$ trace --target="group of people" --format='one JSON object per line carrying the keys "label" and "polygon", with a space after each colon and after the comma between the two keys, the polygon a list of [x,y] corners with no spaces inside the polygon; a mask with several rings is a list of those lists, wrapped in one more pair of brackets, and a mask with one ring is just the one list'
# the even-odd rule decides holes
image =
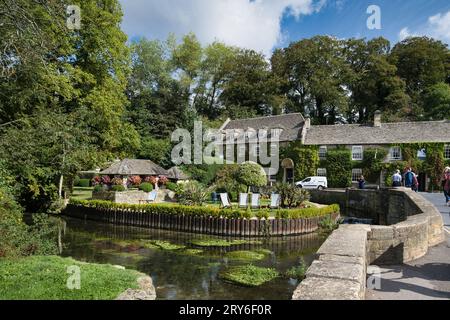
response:
{"label": "group of people", "polygon": [[392,186],[395,187],[401,187],[403,184],[403,180],[404,182],[404,186],[408,188],[410,188],[417,193],[419,189],[419,185],[418,176],[410,167],[408,168],[407,168],[405,173],[402,177],[400,170],[396,170],[396,171],[392,177]]}
{"label": "group of people", "polygon": [[442,176],[441,183],[442,187],[443,187],[446,204],[448,206],[450,206],[450,167],[446,167],[444,171],[443,178]]}

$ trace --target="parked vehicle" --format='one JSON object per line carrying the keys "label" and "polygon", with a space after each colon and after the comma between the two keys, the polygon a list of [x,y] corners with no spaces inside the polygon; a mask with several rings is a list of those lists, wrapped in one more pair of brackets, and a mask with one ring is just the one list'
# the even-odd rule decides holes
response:
{"label": "parked vehicle", "polygon": [[317,176],[313,177],[309,177],[301,181],[296,183],[296,186],[300,188],[309,189],[317,189],[322,190],[328,188],[328,184],[327,179],[326,177],[322,177]]}

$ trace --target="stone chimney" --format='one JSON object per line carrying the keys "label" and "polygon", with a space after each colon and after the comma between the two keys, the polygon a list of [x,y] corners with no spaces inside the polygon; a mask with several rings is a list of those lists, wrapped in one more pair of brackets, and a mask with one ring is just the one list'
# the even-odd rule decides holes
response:
{"label": "stone chimney", "polygon": [[381,111],[377,110],[375,113],[374,118],[374,127],[381,127],[382,125],[382,123],[381,119],[382,115]]}
{"label": "stone chimney", "polygon": [[308,130],[311,128],[311,118],[308,116],[306,116],[305,119],[305,129]]}

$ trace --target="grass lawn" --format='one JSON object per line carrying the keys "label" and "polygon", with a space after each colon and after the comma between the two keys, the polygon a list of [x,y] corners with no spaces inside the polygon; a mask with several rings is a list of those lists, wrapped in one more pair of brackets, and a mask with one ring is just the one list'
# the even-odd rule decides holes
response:
{"label": "grass lawn", "polygon": [[[134,289],[138,289],[137,278],[144,275],[134,270],[124,270],[108,265],[91,264],[77,261],[71,258],[64,258],[56,256],[33,256],[19,259],[0,259],[0,300],[113,300],[121,293],[129,288]],[[68,280],[74,273],[68,273],[68,266],[78,266],[80,269],[81,283],[81,288],[73,290],[68,289],[67,284]]]}
{"label": "grass lawn", "polygon": [[73,189],[73,193],[71,196],[71,198],[78,200],[91,200],[92,198],[92,194],[93,188],[91,187],[85,188],[87,187],[74,187]]}

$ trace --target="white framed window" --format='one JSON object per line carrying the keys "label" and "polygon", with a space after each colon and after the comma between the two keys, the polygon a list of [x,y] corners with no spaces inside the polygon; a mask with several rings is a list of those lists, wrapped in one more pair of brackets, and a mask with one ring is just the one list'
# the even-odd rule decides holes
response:
{"label": "white framed window", "polygon": [[352,149],[352,160],[355,161],[359,161],[363,160],[363,147],[361,146],[353,146]]}
{"label": "white framed window", "polygon": [[402,156],[401,149],[399,146],[394,146],[396,147],[391,147],[389,153],[389,160],[393,161],[397,161],[402,160]]}
{"label": "white framed window", "polygon": [[320,146],[319,149],[319,156],[320,160],[325,160],[327,156],[327,146]]}
{"label": "white framed window", "polygon": [[448,144],[444,146],[444,157],[446,160],[450,159],[450,144]]}
{"label": "white framed window", "polygon": [[327,177],[327,169],[325,168],[319,168],[317,171],[317,176],[322,177]]}
{"label": "white framed window", "polygon": [[362,169],[353,169],[352,172],[352,182],[358,182],[358,181],[362,175],[363,174]]}

